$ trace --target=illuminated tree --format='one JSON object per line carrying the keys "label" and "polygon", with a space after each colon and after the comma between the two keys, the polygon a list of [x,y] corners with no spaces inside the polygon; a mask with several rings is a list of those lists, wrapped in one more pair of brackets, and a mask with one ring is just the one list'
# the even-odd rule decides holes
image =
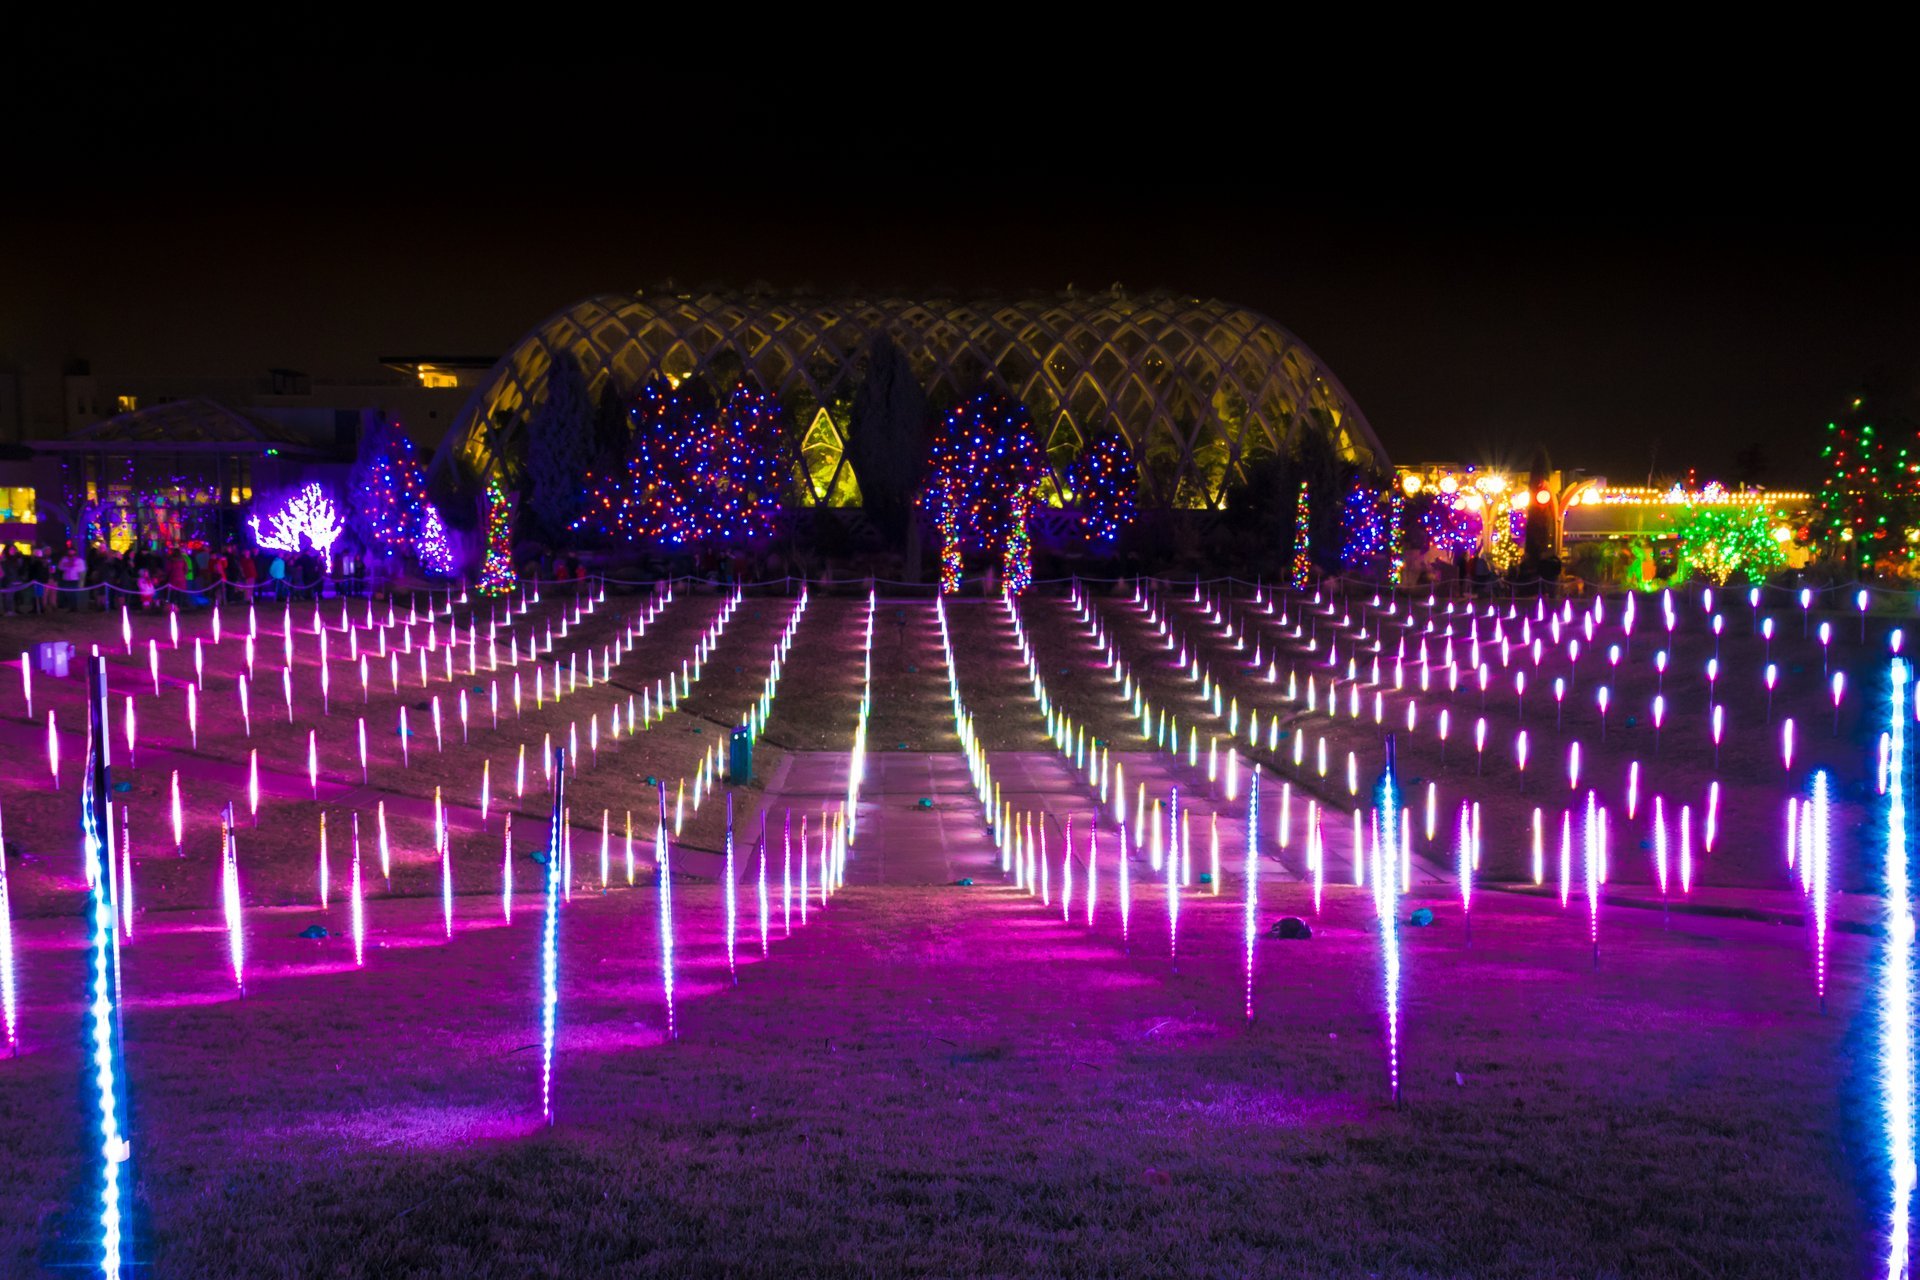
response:
{"label": "illuminated tree", "polygon": [[1425,545],[1451,556],[1470,555],[1479,545],[1482,524],[1480,513],[1465,506],[1461,495],[1428,490],[1417,496],[1417,522],[1422,533]]}
{"label": "illuminated tree", "polygon": [[744,381],[734,385],[724,405],[716,406],[699,379],[686,379],[676,387],[660,379],[644,385],[629,412],[633,425],[630,451],[619,470],[588,476],[584,509],[572,528],[607,539],[675,546],[745,546],[771,537],[783,515],[790,465],[778,401]]}
{"label": "illuminated tree", "polygon": [[1910,560],[1913,555],[1912,540],[1906,535],[1920,520],[1920,461],[1913,424],[1893,406],[1891,398],[1865,394],[1853,400],[1847,413],[1826,425],[1821,452],[1823,475],[1816,495],[1819,511],[1813,534],[1833,555],[1854,569],[1870,569],[1877,559]]}
{"label": "illuminated tree", "polygon": [[1757,581],[1785,563],[1785,550],[1774,534],[1775,523],[1766,507],[1750,503],[1699,503],[1691,505],[1678,529],[1685,569],[1698,570],[1716,584],[1725,584],[1736,572],[1744,572],[1749,580]]}
{"label": "illuminated tree", "polygon": [[790,465],[779,404],[774,397],[743,380],[734,384],[705,438],[695,442],[691,481],[696,500],[697,537],[704,542],[735,546],[765,541],[775,533],[783,513]]}
{"label": "illuminated tree", "polygon": [[452,571],[452,555],[442,519],[427,490],[425,469],[411,440],[396,427],[370,415],[363,425],[359,454],[348,478],[352,526],[369,552],[414,557],[429,573],[444,574]]}
{"label": "illuminated tree", "polygon": [[617,471],[587,476],[585,509],[571,527],[607,540],[683,547],[696,540],[700,525],[695,517],[697,452],[695,444],[709,433],[714,409],[698,380],[688,379],[676,387],[661,378],[643,384],[629,410],[633,428],[630,452]]}
{"label": "illuminated tree", "polygon": [[[945,571],[963,547],[1005,554],[1010,540],[1018,544],[1008,566],[1011,570],[1027,535],[1026,521],[1048,469],[1027,409],[1016,401],[993,391],[983,391],[945,416],[932,441],[922,502],[942,535],[943,591],[958,590],[958,574]],[[1015,591],[1025,584],[1014,580],[1007,585]]]}
{"label": "illuminated tree", "polygon": [[1293,540],[1290,586],[1296,591],[1305,589],[1311,583],[1312,571],[1311,544],[1312,514],[1308,483],[1304,481],[1299,484]]}
{"label": "illuminated tree", "polygon": [[1096,437],[1071,464],[1068,474],[1068,488],[1072,491],[1086,538],[1095,543],[1114,544],[1121,529],[1132,523],[1136,514],[1138,471],[1130,448],[1123,436],[1109,429]]}
{"label": "illuminated tree", "polygon": [[1495,573],[1503,575],[1510,573],[1519,565],[1525,553],[1526,537],[1526,512],[1513,510],[1504,500],[1491,498],[1484,512],[1489,535],[1486,553],[1488,563]]}
{"label": "illuminated tree", "polygon": [[1385,549],[1385,531],[1381,515],[1379,494],[1362,480],[1356,479],[1348,490],[1343,504],[1342,535],[1340,563],[1343,570],[1367,569]]}
{"label": "illuminated tree", "polygon": [[484,595],[502,595],[512,590],[518,582],[511,554],[512,530],[512,505],[496,480],[489,482],[487,490],[487,526],[485,559],[477,589]]}
{"label": "illuminated tree", "polygon": [[268,514],[268,526],[263,530],[257,513],[249,518],[257,546],[287,554],[297,552],[304,538],[319,555],[330,559],[331,548],[345,531],[345,523],[336,506],[317,483],[310,483],[297,492],[282,505]]}

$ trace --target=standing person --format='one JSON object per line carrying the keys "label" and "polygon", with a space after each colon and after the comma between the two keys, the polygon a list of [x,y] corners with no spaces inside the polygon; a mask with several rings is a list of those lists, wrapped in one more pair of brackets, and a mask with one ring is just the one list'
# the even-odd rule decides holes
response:
{"label": "standing person", "polygon": [[287,577],[287,566],[284,557],[276,551],[268,567],[268,574],[270,581],[270,598],[283,599]]}
{"label": "standing person", "polygon": [[188,581],[186,557],[176,548],[169,554],[166,564],[169,603],[174,610],[178,611],[184,603]]}
{"label": "standing person", "polygon": [[7,615],[25,611],[21,591],[24,579],[21,571],[22,557],[11,545],[0,556],[0,613]]}
{"label": "standing person", "polygon": [[241,595],[244,602],[250,605],[253,603],[255,587],[258,575],[257,557],[252,552],[239,552],[238,557]]}
{"label": "standing person", "polygon": [[209,566],[210,574],[209,586],[212,592],[213,602],[216,608],[225,604],[227,596],[227,580],[230,562],[227,549],[223,549],[211,557]]}
{"label": "standing person", "polygon": [[80,594],[86,572],[86,561],[70,542],[58,563],[60,594],[59,608],[77,612],[83,607]]}

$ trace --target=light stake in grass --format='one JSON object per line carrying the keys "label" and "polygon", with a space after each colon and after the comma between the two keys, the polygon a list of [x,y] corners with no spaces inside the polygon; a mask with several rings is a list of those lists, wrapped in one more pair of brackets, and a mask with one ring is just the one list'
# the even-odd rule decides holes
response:
{"label": "light stake in grass", "polygon": [[60,753],[56,713],[54,709],[50,708],[47,721],[47,753],[53,788],[60,789]]}
{"label": "light stake in grass", "polygon": [[[1375,882],[1375,891],[1383,959],[1390,1094],[1396,1110],[1401,1105],[1399,1008],[1401,980],[1401,959],[1398,932],[1398,915],[1400,859],[1391,855],[1400,800],[1395,767],[1395,741],[1391,734],[1384,743],[1385,756],[1383,768],[1374,791],[1376,817],[1375,838],[1382,849]],[[1357,840],[1354,853],[1356,865],[1362,860]]]}
{"label": "light stake in grass", "polygon": [[318,871],[319,902],[323,912],[329,908],[330,884],[326,815],[322,812],[319,821]]}
{"label": "light stake in grass", "polygon": [[1809,872],[1808,883],[1813,931],[1816,993],[1820,1014],[1826,1013],[1826,957],[1830,902],[1830,870],[1831,844],[1829,802],[1829,781],[1827,771],[1819,770],[1813,774],[1809,822],[1809,839],[1805,852]]}
{"label": "light stake in grass", "polygon": [[1178,787],[1170,788],[1167,835],[1171,846],[1165,861],[1167,905],[1169,932],[1169,957],[1174,970],[1177,974],[1178,954],[1177,949],[1179,910],[1179,877],[1180,851],[1178,819],[1180,813]]}
{"label": "light stake in grass", "polygon": [[1570,899],[1571,857],[1571,842],[1570,811],[1563,809],[1562,820],[1559,865],[1559,887],[1560,904],[1564,910],[1569,904]]}
{"label": "light stake in grass", "polygon": [[451,941],[453,934],[453,912],[454,908],[450,852],[450,832],[442,811],[440,788],[436,785],[435,796],[437,845],[441,864],[441,894],[446,938]]}
{"label": "light stake in grass", "polygon": [[234,975],[238,997],[245,997],[244,964],[243,914],[237,871],[237,850],[233,828],[234,814],[230,803],[222,809],[222,881],[223,907],[228,936],[229,959]]}
{"label": "light stake in grass", "polygon": [[1831,678],[1831,694],[1834,711],[1833,726],[1833,736],[1838,737],[1840,715],[1845,679],[1845,672],[1834,672]]}
{"label": "light stake in grass", "polygon": [[1531,866],[1533,883],[1536,887],[1543,884],[1544,876],[1544,839],[1542,810],[1536,806],[1532,812],[1531,835]]}
{"label": "light stake in grass", "polygon": [[1087,858],[1088,866],[1086,892],[1085,923],[1090,930],[1095,924],[1095,907],[1097,892],[1097,827],[1098,817],[1097,812],[1089,818],[1088,830],[1089,838]]}
{"label": "light stake in grass", "polygon": [[1911,1207],[1916,1184],[1915,1127],[1914,973],[1915,922],[1913,913],[1908,828],[1909,755],[1906,729],[1912,670],[1904,658],[1891,661],[1889,728],[1891,739],[1884,880],[1888,917],[1880,975],[1880,1018],[1881,1100],[1890,1165],[1891,1194],[1888,1235],[1888,1274],[1891,1280],[1905,1280],[1911,1273]]}
{"label": "light stake in grass", "polygon": [[[0,855],[0,1015],[4,1016],[5,1030],[10,1056],[19,1056],[17,993],[14,943],[11,921],[11,909],[5,858]],[[0,847],[4,847],[4,838],[0,835]]]}
{"label": "light stake in grass", "polygon": [[1678,820],[1679,849],[1677,862],[1678,878],[1683,896],[1690,895],[1693,873],[1693,863],[1691,845],[1691,819],[1690,806],[1682,805]]}
{"label": "light stake in grass", "polygon": [[1603,857],[1601,823],[1595,791],[1588,789],[1584,830],[1584,879],[1589,908],[1589,932],[1592,949],[1593,967],[1597,969],[1599,960],[1598,925],[1600,866]]}
{"label": "light stake in grass", "polygon": [[1126,827],[1122,824],[1118,828],[1118,902],[1124,953],[1130,954],[1130,919],[1131,903],[1130,862],[1127,845]]}
{"label": "light stake in grass", "polygon": [[1663,914],[1663,928],[1667,926],[1668,914],[1667,900],[1669,877],[1669,849],[1663,797],[1656,795],[1654,799],[1653,816],[1653,849],[1655,874],[1662,900]]}
{"label": "light stake in grass", "polygon": [[351,818],[352,852],[351,879],[351,923],[353,935],[356,967],[364,967],[364,911],[358,814],[356,810]]}
{"label": "light stake in grass", "polygon": [[1474,844],[1470,826],[1470,807],[1464,800],[1460,806],[1457,823],[1456,848],[1457,876],[1463,906],[1464,946],[1471,948],[1471,906],[1475,858]]}
{"label": "light stake in grass", "polygon": [[[1254,1016],[1254,959],[1258,922],[1259,818],[1260,765],[1255,763],[1247,804],[1247,842],[1243,872],[1245,894],[1243,922],[1245,973],[1244,1011],[1246,1020],[1251,1022]],[[1216,890],[1218,879],[1217,833],[1216,827],[1215,860]]]}
{"label": "light stake in grass", "polygon": [[729,790],[727,798],[727,810],[724,853],[724,900],[725,944],[729,979],[734,986],[739,985],[735,960],[737,915],[737,895],[734,835],[734,794]]}
{"label": "light stake in grass", "polygon": [[558,997],[557,972],[557,938],[559,911],[559,885],[563,835],[564,795],[564,769],[554,775],[549,837],[547,850],[544,913],[541,953],[542,1102],[543,1116],[550,1127],[553,1121],[552,1085]]}

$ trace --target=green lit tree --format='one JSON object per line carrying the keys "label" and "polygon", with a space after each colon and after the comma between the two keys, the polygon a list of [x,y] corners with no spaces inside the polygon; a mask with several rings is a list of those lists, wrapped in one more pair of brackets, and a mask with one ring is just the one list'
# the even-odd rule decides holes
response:
{"label": "green lit tree", "polygon": [[1775,522],[1767,508],[1753,503],[1697,503],[1690,508],[1677,529],[1684,565],[1679,577],[1696,570],[1716,584],[1725,584],[1737,573],[1742,573],[1751,581],[1758,581],[1785,562],[1784,548],[1774,535]]}
{"label": "green lit tree", "polygon": [[1814,537],[1831,555],[1855,571],[1871,571],[1877,561],[1907,561],[1913,558],[1913,545],[1907,534],[1920,520],[1920,461],[1913,422],[1897,409],[1890,398],[1863,392],[1844,413],[1828,423],[1822,437],[1820,483],[1816,493],[1818,513]]}

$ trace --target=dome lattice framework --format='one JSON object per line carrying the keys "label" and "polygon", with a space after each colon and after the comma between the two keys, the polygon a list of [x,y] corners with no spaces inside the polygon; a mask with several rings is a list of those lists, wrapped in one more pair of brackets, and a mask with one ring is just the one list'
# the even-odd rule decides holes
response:
{"label": "dome lattice framework", "polygon": [[1388,462],[1370,426],[1333,374],[1292,334],[1258,313],[1224,302],[1157,293],[1132,297],[1117,289],[1108,292],[994,299],[804,298],[773,294],[600,294],[545,319],[494,366],[456,421],[440,456],[474,482],[497,464],[509,478],[518,476],[528,418],[544,398],[556,353],[572,352],[597,398],[610,377],[622,396],[654,377],[706,376],[718,383],[749,371],[784,404],[794,433],[796,498],[801,505],[859,506],[859,484],[844,454],[854,401],[871,341],[884,333],[904,352],[933,414],[943,413],[984,385],[996,383],[1026,404],[1043,439],[1053,472],[1046,500],[1060,504],[1067,465],[1109,425],[1125,436],[1138,462],[1143,506],[1216,509],[1246,465],[1288,449],[1303,431],[1321,432],[1340,457],[1380,467]]}

